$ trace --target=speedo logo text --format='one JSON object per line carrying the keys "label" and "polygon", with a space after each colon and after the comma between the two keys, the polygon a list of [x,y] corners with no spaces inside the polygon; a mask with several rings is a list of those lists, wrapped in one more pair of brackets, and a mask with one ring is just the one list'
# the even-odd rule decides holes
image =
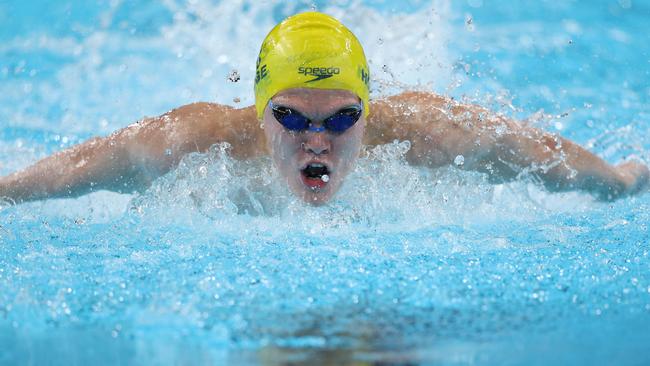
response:
{"label": "speedo logo text", "polygon": [[340,68],[336,67],[298,67],[298,73],[306,76],[309,75],[316,77],[305,82],[311,82],[325,79],[331,77],[340,73]]}

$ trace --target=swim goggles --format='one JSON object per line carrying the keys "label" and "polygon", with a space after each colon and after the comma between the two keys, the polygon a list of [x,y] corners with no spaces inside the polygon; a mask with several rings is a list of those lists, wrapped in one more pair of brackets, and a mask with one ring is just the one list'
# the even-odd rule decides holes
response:
{"label": "swim goggles", "polygon": [[276,120],[288,130],[298,132],[305,131],[320,132],[329,131],[335,133],[342,133],[354,125],[359,119],[363,112],[362,104],[348,106],[341,109],[323,120],[320,127],[313,126],[313,121],[304,116],[299,112],[291,108],[275,104],[269,100],[269,105]]}

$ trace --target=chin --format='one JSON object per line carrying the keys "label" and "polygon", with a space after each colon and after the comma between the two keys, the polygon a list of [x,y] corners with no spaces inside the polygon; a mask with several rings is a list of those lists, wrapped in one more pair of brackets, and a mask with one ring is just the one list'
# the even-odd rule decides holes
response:
{"label": "chin", "polygon": [[303,195],[303,200],[307,203],[314,206],[320,206],[324,205],[328,203],[332,197],[332,195],[326,194],[309,194],[304,196]]}
{"label": "chin", "polygon": [[314,206],[319,206],[327,204],[330,201],[334,194],[328,187],[317,191],[315,191],[307,187],[300,189],[300,192],[295,192],[304,202]]}
{"label": "chin", "polygon": [[303,180],[299,180],[296,184],[292,185],[292,190],[295,195],[300,198],[306,203],[315,206],[321,206],[327,204],[335,194],[337,190],[337,185],[333,182],[328,183],[322,187],[315,189],[308,186],[301,181]]}

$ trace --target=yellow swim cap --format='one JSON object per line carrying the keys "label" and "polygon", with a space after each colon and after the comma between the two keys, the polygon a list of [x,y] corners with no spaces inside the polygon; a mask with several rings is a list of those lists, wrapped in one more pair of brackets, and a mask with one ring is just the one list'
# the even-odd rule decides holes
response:
{"label": "yellow swim cap", "polygon": [[292,88],[341,89],[355,93],[363,101],[365,117],[369,112],[369,70],[361,44],[351,31],[333,17],[317,12],[306,12],[289,17],[274,27],[262,43],[256,67],[255,87],[256,107],[258,118],[262,118],[266,106],[271,98],[280,91]]}

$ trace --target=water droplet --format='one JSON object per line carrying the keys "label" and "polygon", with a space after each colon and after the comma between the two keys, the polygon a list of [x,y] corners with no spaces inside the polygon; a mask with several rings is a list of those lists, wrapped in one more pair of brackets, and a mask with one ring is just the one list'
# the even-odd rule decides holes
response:
{"label": "water droplet", "polygon": [[454,164],[457,166],[461,166],[465,164],[464,163],[465,160],[463,155],[457,155],[454,160]]}
{"label": "water droplet", "polygon": [[228,76],[228,80],[232,82],[238,82],[240,79],[240,75],[237,70],[233,69],[229,74]]}
{"label": "water droplet", "polygon": [[172,150],[168,148],[165,151],[165,155],[167,156],[171,156],[172,154]]}
{"label": "water droplet", "polygon": [[321,176],[321,180],[324,182],[328,182],[330,180],[329,175],[325,174]]}
{"label": "water droplet", "polygon": [[472,16],[468,14],[465,18],[465,25],[466,29],[470,32],[473,32],[475,29],[475,27],[473,23],[473,18]]}

